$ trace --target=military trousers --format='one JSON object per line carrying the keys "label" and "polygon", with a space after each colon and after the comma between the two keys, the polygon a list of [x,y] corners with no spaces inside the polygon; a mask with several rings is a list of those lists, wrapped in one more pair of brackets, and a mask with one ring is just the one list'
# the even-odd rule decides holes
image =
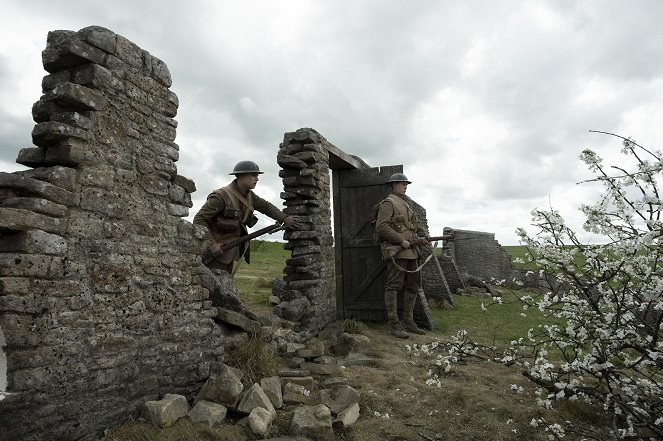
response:
{"label": "military trousers", "polygon": [[402,271],[396,265],[411,272],[417,268],[419,260],[417,259],[395,259],[394,261],[388,260],[386,262],[386,270],[385,291],[400,291],[400,289],[404,287],[405,291],[417,293],[421,288],[422,284],[421,273],[420,271],[413,273]]}

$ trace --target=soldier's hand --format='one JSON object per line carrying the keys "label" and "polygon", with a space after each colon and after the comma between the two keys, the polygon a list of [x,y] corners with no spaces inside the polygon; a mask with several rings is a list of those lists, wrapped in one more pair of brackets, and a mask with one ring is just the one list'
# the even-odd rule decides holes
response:
{"label": "soldier's hand", "polygon": [[214,243],[210,246],[210,250],[213,256],[215,257],[219,257],[224,254],[223,250],[222,249],[222,244],[220,243]]}
{"label": "soldier's hand", "polygon": [[403,249],[409,249],[411,246],[410,242],[406,240],[403,240],[400,244]]}
{"label": "soldier's hand", "polygon": [[299,229],[302,227],[301,222],[301,218],[297,216],[287,216],[284,220],[285,225],[290,229]]}
{"label": "soldier's hand", "polygon": [[429,241],[425,238],[420,238],[418,241],[418,245],[421,246],[425,246],[429,244]]}

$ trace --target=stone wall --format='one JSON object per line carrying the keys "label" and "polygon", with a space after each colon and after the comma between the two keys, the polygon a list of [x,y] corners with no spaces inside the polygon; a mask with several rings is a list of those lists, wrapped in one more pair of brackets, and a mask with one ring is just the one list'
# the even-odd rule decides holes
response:
{"label": "stone wall", "polygon": [[444,235],[452,235],[455,240],[445,242],[445,255],[455,261],[458,271],[477,277],[487,283],[499,281],[511,281],[513,274],[513,268],[510,256],[501,246],[492,233],[447,228],[444,229]]}
{"label": "stone wall", "polygon": [[35,147],[21,150],[16,161],[32,169],[14,173],[0,173],[0,328],[6,340],[7,390],[0,395],[1,440],[95,439],[100,430],[120,424],[146,400],[161,398],[165,392],[188,395],[198,390],[208,375],[209,362],[223,360],[222,338],[211,317],[216,313],[209,300],[215,277],[199,262],[204,233],[186,220],[195,188],[193,181],[177,174],[178,147],[175,143],[178,97],[168,89],[172,82],[166,64],[123,37],[103,28],[91,27],[76,31],[56,31],[49,33],[42,64],[49,73],[42,81],[43,95],[33,108]]}
{"label": "stone wall", "polygon": [[294,132],[286,133],[278,151],[277,161],[282,168],[279,174],[282,178],[284,191],[280,194],[286,206],[284,213],[300,216],[303,220],[303,229],[296,231],[286,231],[283,238],[289,241],[283,247],[291,251],[291,258],[286,261],[285,274],[285,285],[279,295],[281,303],[275,307],[275,313],[284,319],[296,322],[295,326],[303,340],[307,340],[329,323],[336,320],[335,274],[333,240],[331,225],[330,164],[329,143],[313,129],[300,129]]}

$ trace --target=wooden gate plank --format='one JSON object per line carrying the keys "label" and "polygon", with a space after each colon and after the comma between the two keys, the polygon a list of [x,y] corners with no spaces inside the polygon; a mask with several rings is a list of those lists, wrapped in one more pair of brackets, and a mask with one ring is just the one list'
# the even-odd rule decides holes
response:
{"label": "wooden gate plank", "polygon": [[376,168],[345,170],[336,170],[332,171],[334,207],[335,244],[337,295],[337,311],[340,319],[384,320],[384,265],[380,256],[379,246],[374,242],[373,227],[369,222],[374,206],[390,192],[390,187],[385,183],[393,173],[401,173],[403,169],[401,165]]}

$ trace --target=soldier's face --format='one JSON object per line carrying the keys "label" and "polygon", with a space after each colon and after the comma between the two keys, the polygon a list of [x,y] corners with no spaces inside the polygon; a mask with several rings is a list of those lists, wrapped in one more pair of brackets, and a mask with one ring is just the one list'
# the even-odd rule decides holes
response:
{"label": "soldier's face", "polygon": [[405,195],[408,184],[407,182],[394,182],[392,188],[393,188],[393,192],[400,195]]}
{"label": "soldier's face", "polygon": [[245,190],[255,189],[256,185],[259,180],[259,173],[247,173],[243,174],[237,175],[238,186]]}

